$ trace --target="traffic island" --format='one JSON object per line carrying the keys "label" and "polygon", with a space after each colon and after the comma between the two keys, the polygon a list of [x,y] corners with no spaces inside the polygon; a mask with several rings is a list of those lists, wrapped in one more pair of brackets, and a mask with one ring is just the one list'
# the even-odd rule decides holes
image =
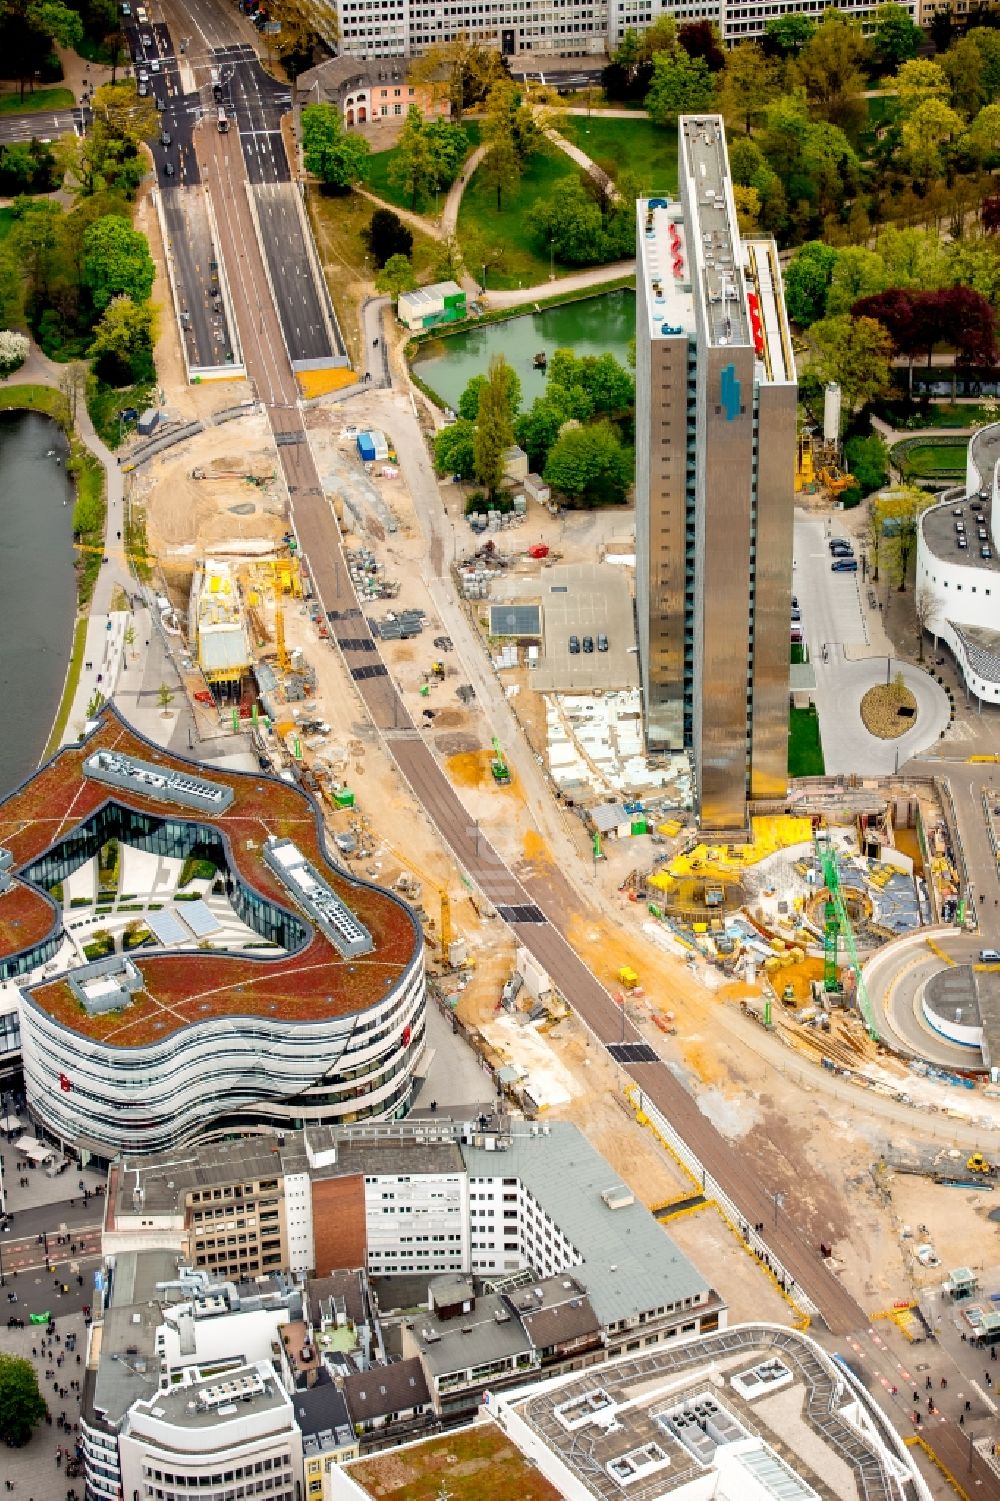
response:
{"label": "traffic island", "polygon": [[884,740],[900,738],[915,726],[917,717],[917,700],[914,694],[905,684],[900,673],[893,682],[874,686],[866,691],[861,701],[860,711],[863,724],[871,735]]}

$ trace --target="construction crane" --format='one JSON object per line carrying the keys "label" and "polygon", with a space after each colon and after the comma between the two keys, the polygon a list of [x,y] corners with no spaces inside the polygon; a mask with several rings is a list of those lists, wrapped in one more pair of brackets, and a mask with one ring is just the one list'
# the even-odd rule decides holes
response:
{"label": "construction crane", "polygon": [[275,594],[275,638],[278,664],[281,671],[287,673],[290,667],[290,661],[285,642],[284,623],[284,614],[280,598]]}
{"label": "construction crane", "polygon": [[869,1036],[874,1042],[879,1039],[874,1013],[864,980],[851,924],[841,886],[837,855],[828,835],[817,833],[815,839],[816,859],[822,869],[828,897],[824,930],[824,989],[828,992],[837,989],[837,947],[839,939],[843,939],[856,980],[858,1005]]}
{"label": "construction crane", "polygon": [[511,780],[510,770],[498,739],[495,735],[492,739],[493,757],[491,763],[491,771],[495,783],[499,785],[508,785]]}

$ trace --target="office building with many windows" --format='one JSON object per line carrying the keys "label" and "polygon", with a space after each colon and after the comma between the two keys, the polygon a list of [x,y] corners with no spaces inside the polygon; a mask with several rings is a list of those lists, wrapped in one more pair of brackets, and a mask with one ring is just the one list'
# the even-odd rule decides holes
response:
{"label": "office building with many windows", "polygon": [[[372,60],[417,55],[461,35],[496,48],[511,59],[515,76],[519,63],[531,67],[535,53],[541,66],[545,60],[580,58],[586,67],[600,66],[630,28],[642,32],[666,15],[681,24],[706,20],[715,25],[728,45],[762,38],[769,21],[794,13],[802,13],[819,22],[827,6],[826,0],[708,0],[676,0],[676,4],[652,0],[503,0],[479,4],[450,0],[432,6],[424,0],[330,0],[327,38],[343,57]],[[837,10],[867,26],[872,23],[880,0],[844,0]],[[918,0],[906,0],[905,8],[919,21]]]}
{"label": "office building with many windows", "polygon": [[636,530],[638,638],[647,742],[650,752],[690,750],[695,774],[699,821],[707,831],[737,832],[746,826],[748,801],[782,798],[786,790],[790,611],[797,384],[774,242],[742,239],[738,226],[721,117],[686,116],[679,120],[679,199],[648,198],[637,206]]}

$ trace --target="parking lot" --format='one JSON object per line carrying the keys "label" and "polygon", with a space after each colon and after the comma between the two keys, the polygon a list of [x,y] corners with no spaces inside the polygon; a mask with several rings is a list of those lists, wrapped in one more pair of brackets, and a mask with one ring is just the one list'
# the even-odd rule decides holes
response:
{"label": "parking lot", "polygon": [[[542,606],[543,654],[532,676],[532,686],[539,692],[571,693],[637,687],[638,665],[635,650],[634,614],[629,579],[625,571],[608,565],[582,564],[553,567],[543,575],[541,590],[534,597],[540,597]],[[608,650],[600,653],[596,648],[599,634],[607,637]],[[570,636],[576,636],[582,649],[576,654],[570,651]],[[583,651],[584,637],[590,637],[594,643],[593,653]]]}
{"label": "parking lot", "polygon": [[[860,566],[856,573],[831,571],[830,536],[850,536],[843,527],[797,511],[795,521],[793,591],[802,612],[802,630],[816,678],[815,696],[827,774],[891,774],[910,758],[934,744],[947,727],[951,710],[944,690],[922,669],[894,659],[882,628],[876,593]],[[868,733],[860,718],[860,702],[868,688],[900,673],[917,700],[917,715],[912,729],[894,740],[882,740]]]}

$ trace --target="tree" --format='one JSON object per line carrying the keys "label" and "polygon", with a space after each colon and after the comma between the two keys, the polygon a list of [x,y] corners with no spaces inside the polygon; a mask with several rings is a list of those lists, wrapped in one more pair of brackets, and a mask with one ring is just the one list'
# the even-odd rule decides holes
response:
{"label": "tree", "polygon": [[612,61],[624,72],[626,83],[631,83],[640,65],[644,60],[644,52],[643,43],[637,30],[629,26],[623,34],[612,56]]}
{"label": "tree", "polygon": [[148,302],[138,302],[126,295],[117,295],[110,300],[96,329],[88,353],[95,364],[95,372],[109,385],[124,386],[153,376],[152,350],[156,332],[156,308]]}
{"label": "tree", "polygon": [[59,373],[59,388],[66,400],[68,409],[70,426],[75,429],[81,397],[86,391],[86,367],[83,362],[74,360],[67,363]]}
{"label": "tree", "polygon": [[408,195],[411,210],[415,210],[427,191],[433,191],[434,185],[430,146],[421,112],[415,105],[411,105],[407,115],[406,122],[391,163],[388,174],[390,183]]}
{"label": "tree", "polygon": [[362,238],[371,254],[376,269],[380,269],[394,255],[410,256],[413,244],[413,233],[393,211],[385,208],[378,208],[374,212],[368,226],[362,230]]}
{"label": "tree", "polygon": [[165,683],[161,683],[157,691],[158,701],[164,718],[168,717],[170,707],[174,699],[174,694],[170,687]]}
{"label": "tree", "polygon": [[828,9],[811,39],[802,49],[791,66],[794,78],[804,87],[807,97],[822,117],[832,123],[843,125],[852,123],[859,114],[859,97],[865,84],[864,69],[870,54],[870,49],[859,26],[834,9]]}
{"label": "tree", "polygon": [[474,470],[476,478],[492,495],[496,493],[504,474],[504,454],[513,444],[513,414],[510,401],[510,385],[507,362],[499,355],[491,359],[486,381],[481,390],[474,442]]}
{"label": "tree", "polygon": [[953,109],[938,98],[928,98],[914,108],[901,125],[901,141],[905,160],[914,177],[926,185],[933,178],[941,175],[950,161],[951,153],[950,149],[962,132],[962,121]]}
{"label": "tree", "polygon": [[[458,416],[474,423],[478,417],[481,397],[484,388],[488,382],[488,375],[476,374],[467,384],[459,400]],[[521,401],[521,381],[515,369],[506,363],[503,374],[507,384],[507,394],[512,415],[519,410]]]}
{"label": "tree", "polygon": [[368,143],[363,137],[345,132],[339,109],[331,104],[307,105],[301,112],[303,159],[306,169],[317,176],[325,185],[341,191],[347,190],[364,179],[366,162],[370,149]]}
{"label": "tree", "polygon": [[966,116],[972,116],[987,102],[988,96],[984,80],[985,69],[983,52],[972,37],[967,36],[961,38],[948,48],[939,59],[939,64],[949,83],[951,91],[950,100],[954,107]]}
{"label": "tree", "polygon": [[559,195],[542,195],[533,204],[528,216],[529,229],[544,251],[550,247],[556,259],[563,265],[587,265],[600,263],[610,258],[607,253],[608,243],[601,208],[579,181],[570,181],[560,189]]}
{"label": "tree", "polygon": [[881,531],[883,537],[882,554],[890,569],[899,592],[905,592],[909,566],[916,544],[917,529],[920,515],[936,499],[930,492],[912,487],[900,487],[879,497],[872,506],[872,525],[874,530]]}
{"label": "tree", "polygon": [[625,448],[612,425],[605,422],[583,427],[571,426],[564,430],[549,453],[544,472],[545,482],[566,498],[583,506],[619,504],[625,501],[634,476],[634,460],[631,450]]}
{"label": "tree", "polygon": [[524,162],[540,143],[541,133],[533,112],[510,81],[494,84],[486,101],[486,116],[482,129],[482,137],[488,151],[482,168],[487,180],[496,188],[497,210],[501,211],[503,191],[512,189],[520,180]]}
{"label": "tree", "polygon": [[885,289],[887,281],[884,263],[878,254],[860,247],[846,247],[837,253],[826,304],[826,315],[833,316],[850,312],[858,299],[879,293]]}
{"label": "tree", "polygon": [[914,59],[904,63],[899,69],[895,81],[900,112],[906,117],[927,100],[933,98],[947,102],[951,95],[951,87],[948,76],[939,64],[929,59]]}
{"label": "tree", "polygon": [[827,298],[838,253],[835,249],[819,241],[810,241],[796,251],[785,272],[784,281],[787,312],[792,320],[806,329],[825,315]]}
{"label": "tree", "polygon": [[0,376],[7,377],[22,366],[28,355],[30,348],[30,342],[26,336],[16,331],[4,330],[0,332]]}
{"label": "tree", "polygon": [[763,48],[766,55],[778,59],[785,60],[796,57],[815,35],[816,25],[811,19],[800,13],[793,13],[767,22],[764,35]]}
{"label": "tree", "polygon": [[93,123],[90,129],[101,128],[107,141],[125,142],[136,148],[156,134],[158,118],[155,102],[150,96],[139,98],[135,82],[104,84],[95,90],[92,103]]}
{"label": "tree", "polygon": [[909,10],[901,4],[887,3],[879,6],[875,13],[875,28],[871,39],[876,62],[887,71],[895,71],[901,63],[916,56],[924,38],[923,32],[912,20]]}
{"label": "tree", "polygon": [[654,55],[652,83],[645,99],[645,106],[651,118],[660,126],[673,125],[680,114],[701,112],[712,108],[714,97],[714,85],[712,75],[704,59],[690,57],[679,45],[671,52],[661,52]]}
{"label": "tree", "polygon": [[882,488],[887,482],[889,475],[888,448],[879,434],[873,432],[869,437],[857,436],[847,439],[844,448],[845,466],[854,477],[862,496]]}
{"label": "tree", "polygon": [[635,398],[634,378],[611,354],[578,356],[569,348],[556,349],[548,367],[546,395],[561,400],[567,415],[582,419],[592,415],[620,417],[634,408]]}
{"label": "tree", "polygon": [[727,64],[727,56],[723,49],[717,27],[707,20],[682,23],[678,29],[677,36],[678,43],[690,57],[703,59],[711,73],[719,73]]}
{"label": "tree", "polygon": [[841,386],[843,397],[843,417],[844,421],[859,407],[884,396],[890,385],[890,360],[892,349],[889,333],[872,318],[843,315],[818,321],[809,332],[814,352],[811,370],[821,385],[834,380]]}
{"label": "tree", "polygon": [[933,623],[939,615],[938,601],[932,587],[924,583],[916,590],[914,601],[914,612],[918,628],[919,662],[923,664],[925,653],[925,633],[931,630]]}
{"label": "tree", "polygon": [[468,148],[468,135],[464,129],[445,120],[426,122],[417,106],[411,105],[402,134],[389,169],[389,181],[409,195],[411,209],[415,209],[426,196],[450,185],[458,175]]}
{"label": "tree", "polygon": [[506,76],[504,61],[494,47],[483,46],[460,32],[451,41],[433,46],[409,64],[408,81],[428,88],[435,97],[448,99],[454,121],[461,123],[464,109],[483,101],[495,83]]}
{"label": "tree", "polygon": [[134,625],[130,623],[126,627],[123,633],[123,643],[132,652],[133,660],[137,659],[133,649],[136,641],[136,633]]}
{"label": "tree", "polygon": [[564,404],[555,396],[546,395],[535,399],[530,408],[518,417],[515,426],[516,441],[527,453],[532,470],[539,473],[543,471],[549,453],[559,437],[560,431],[568,419]]}
{"label": "tree", "polygon": [[76,50],[83,38],[83,25],[78,12],[57,0],[4,0],[0,16],[4,44],[5,74],[18,78],[22,104],[26,85],[41,67],[54,42]]}
{"label": "tree", "polygon": [[0,1438],[13,1447],[21,1447],[28,1442],[34,1429],[46,1416],[47,1406],[38,1386],[35,1370],[30,1360],[3,1353],[0,1356]]}
{"label": "tree", "polygon": [[747,135],[752,134],[753,125],[761,118],[768,105],[777,97],[781,90],[781,64],[768,58],[757,44],[748,41],[739,44],[729,53],[719,91],[719,106],[729,123],[739,125]]}
{"label": "tree", "polygon": [[968,143],[977,157],[989,163],[995,159],[1000,146],[1000,103],[994,103],[985,106],[978,112],[969,129],[967,139]]}
{"label": "tree", "polygon": [[93,307],[101,313],[115,296],[124,295],[137,303],[147,300],[152,288],[155,272],[146,237],[134,229],[127,219],[113,214],[97,220],[85,231],[82,283],[89,291]]}
{"label": "tree", "polygon": [[388,293],[396,303],[401,293],[414,290],[416,286],[415,274],[411,261],[405,255],[394,254],[377,273],[375,280],[376,288],[383,293]]}
{"label": "tree", "polygon": [[475,427],[473,422],[461,418],[437,431],[434,440],[434,467],[438,474],[457,474],[463,479],[470,479],[475,471]]}

